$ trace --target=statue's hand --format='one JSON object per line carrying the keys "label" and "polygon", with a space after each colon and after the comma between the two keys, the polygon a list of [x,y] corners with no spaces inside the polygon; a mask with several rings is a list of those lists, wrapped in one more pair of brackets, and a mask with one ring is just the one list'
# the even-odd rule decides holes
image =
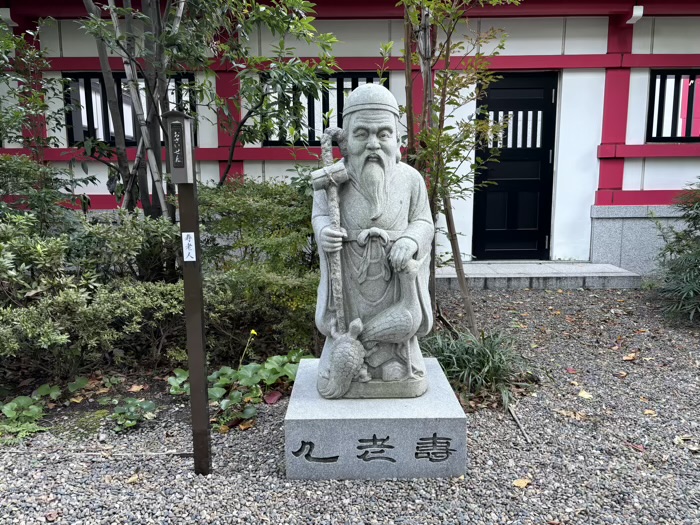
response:
{"label": "statue's hand", "polygon": [[347,237],[347,232],[342,228],[339,230],[335,230],[330,227],[326,227],[321,230],[319,242],[321,248],[328,253],[339,251],[342,247],[343,239]]}
{"label": "statue's hand", "polygon": [[393,245],[389,255],[389,260],[395,272],[404,270],[409,260],[411,260],[418,250],[418,246],[416,242],[408,238],[400,238]]}

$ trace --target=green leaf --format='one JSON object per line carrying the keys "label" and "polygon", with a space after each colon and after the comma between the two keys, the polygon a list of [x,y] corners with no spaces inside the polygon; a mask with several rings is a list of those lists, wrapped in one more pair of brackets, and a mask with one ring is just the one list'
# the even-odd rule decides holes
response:
{"label": "green leaf", "polygon": [[241,416],[243,419],[250,419],[256,416],[257,414],[257,410],[255,406],[249,405],[244,408],[244,409]]}
{"label": "green leaf", "polygon": [[223,397],[226,393],[226,389],[219,387],[208,388],[208,396],[210,400],[217,401],[223,398]]}
{"label": "green leaf", "polygon": [[222,411],[226,411],[226,410],[232,403],[230,399],[223,399],[220,403],[220,408]]}
{"label": "green leaf", "polygon": [[51,389],[50,385],[48,383],[44,384],[43,384],[34,391],[33,396],[33,397],[38,398],[45,397],[49,395]]}
{"label": "green leaf", "polygon": [[68,389],[70,393],[73,393],[84,388],[88,383],[88,378],[80,376],[78,377],[72,382],[68,384]]}
{"label": "green leaf", "polygon": [[284,365],[283,370],[286,375],[289,379],[293,381],[295,380],[299,365],[296,363],[288,363]]}
{"label": "green leaf", "polygon": [[228,398],[232,404],[237,405],[241,403],[243,399],[243,395],[241,391],[237,390],[233,390],[229,395]]}
{"label": "green leaf", "polygon": [[148,400],[150,401],[146,401],[140,402],[140,408],[145,412],[154,412],[156,408],[156,404],[152,401]]}

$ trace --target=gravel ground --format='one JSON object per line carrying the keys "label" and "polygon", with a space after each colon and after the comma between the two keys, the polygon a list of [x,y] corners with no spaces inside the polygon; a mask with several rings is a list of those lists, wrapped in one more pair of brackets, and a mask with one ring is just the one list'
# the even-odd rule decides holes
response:
{"label": "gravel ground", "polygon": [[[528,444],[512,419],[501,411],[483,410],[468,414],[469,471],[465,479],[316,482],[287,481],[283,471],[283,419],[287,402],[264,408],[252,430],[214,436],[214,473],[207,478],[193,475],[191,459],[162,453],[190,448],[187,407],[171,404],[141,430],[125,435],[110,434],[100,443],[97,431],[71,438],[57,432],[40,435],[19,447],[0,449],[0,521],[1,525],[49,522],[77,524],[145,523],[398,524],[700,524],[700,453],[692,451],[700,444],[700,332],[688,326],[668,324],[648,291],[557,291],[475,292],[475,304],[481,327],[499,327],[516,336],[520,349],[544,380],[535,393],[521,399],[516,410],[533,444]],[[440,300],[451,318],[459,316],[458,297],[446,294]],[[512,485],[517,478],[532,481],[525,489]],[[590,394],[590,400],[579,396],[582,390]],[[635,353],[634,361],[622,359]]]}

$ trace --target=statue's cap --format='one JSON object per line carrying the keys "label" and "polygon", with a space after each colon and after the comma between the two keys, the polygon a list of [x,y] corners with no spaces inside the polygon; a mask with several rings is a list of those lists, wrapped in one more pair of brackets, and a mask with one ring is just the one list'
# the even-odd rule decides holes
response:
{"label": "statue's cap", "polygon": [[366,110],[381,110],[388,111],[399,117],[399,111],[398,104],[395,97],[389,90],[382,86],[377,84],[365,84],[353,90],[345,101],[343,109],[343,117],[357,111]]}

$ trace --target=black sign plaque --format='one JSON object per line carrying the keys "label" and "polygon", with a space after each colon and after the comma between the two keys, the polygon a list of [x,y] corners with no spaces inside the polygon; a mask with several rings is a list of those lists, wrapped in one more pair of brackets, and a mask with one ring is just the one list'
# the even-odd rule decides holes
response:
{"label": "black sign plaque", "polygon": [[185,140],[183,126],[181,122],[173,122],[170,129],[171,133],[172,156],[173,168],[185,168],[184,142]]}

